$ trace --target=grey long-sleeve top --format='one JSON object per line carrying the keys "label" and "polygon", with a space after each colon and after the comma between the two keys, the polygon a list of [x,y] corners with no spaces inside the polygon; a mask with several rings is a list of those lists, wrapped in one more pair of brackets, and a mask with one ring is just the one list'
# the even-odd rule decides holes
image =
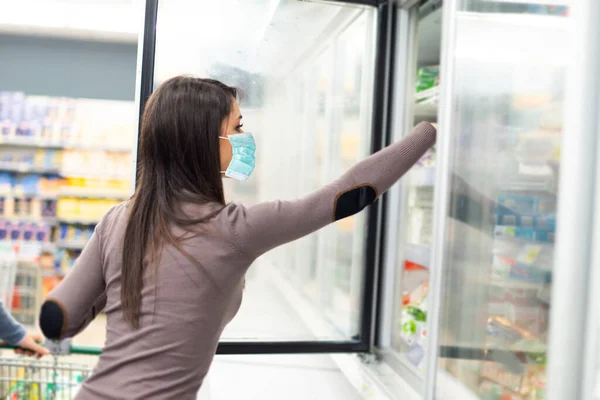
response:
{"label": "grey long-sleeve top", "polygon": [[[410,169],[436,140],[436,129],[428,123],[421,123],[405,138],[356,164],[337,180],[299,200],[266,202],[250,207],[234,204],[223,206],[215,204],[194,205],[184,204],[181,209],[188,215],[198,217],[221,210],[201,227],[203,233],[183,242],[183,248],[202,265],[203,270],[174,248],[164,248],[158,265],[148,268],[142,293],[140,328],[134,331],[124,320],[120,301],[123,236],[127,221],[127,202],[115,207],[105,215],[68,276],[51,292],[42,308],[40,321],[42,330],[49,337],[71,337],[85,327],[100,310],[104,309],[107,317],[106,343],[97,365],[76,398],[82,400],[109,399],[194,399],[210,366],[222,331],[238,311],[242,299],[244,274],[255,259],[271,249],[311,233],[337,220],[354,214],[373,202]],[[178,235],[184,232],[173,228]]]}

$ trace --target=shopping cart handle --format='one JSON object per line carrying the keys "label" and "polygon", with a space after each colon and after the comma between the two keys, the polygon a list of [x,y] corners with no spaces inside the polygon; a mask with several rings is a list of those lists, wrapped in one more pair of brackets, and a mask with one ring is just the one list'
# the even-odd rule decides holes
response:
{"label": "shopping cart handle", "polygon": [[[81,346],[71,345],[68,342],[68,347],[60,346],[60,342],[53,345],[44,344],[46,347],[50,349],[53,354],[63,354],[86,355],[97,356],[101,354],[102,350],[100,347],[88,346]],[[16,349],[20,347],[7,344],[6,342],[0,341],[0,349]],[[58,346],[63,347],[63,351],[57,351]]]}

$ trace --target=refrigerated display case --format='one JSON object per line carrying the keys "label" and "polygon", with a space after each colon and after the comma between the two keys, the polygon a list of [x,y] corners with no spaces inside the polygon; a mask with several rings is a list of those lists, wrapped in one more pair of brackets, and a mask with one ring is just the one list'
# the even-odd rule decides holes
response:
{"label": "refrigerated display case", "polygon": [[[597,104],[590,93],[585,104],[585,81],[597,89],[592,67],[576,68],[575,55],[579,64],[599,65],[590,53],[592,39],[580,40],[574,52],[572,25],[584,18],[572,9],[599,12],[593,1],[576,6],[568,2],[448,0],[436,11],[439,2],[400,1],[397,8],[394,93],[392,124],[397,138],[418,121],[440,122],[436,150],[423,159],[388,196],[384,270],[382,285],[382,321],[377,352],[382,364],[390,366],[400,380],[410,385],[398,397],[437,399],[508,399],[575,398],[576,381],[559,373],[563,361],[579,372],[582,358],[560,345],[561,341],[577,351],[584,321],[578,316],[569,319],[570,310],[587,310],[582,281],[594,264],[585,255],[592,236],[582,215],[591,216],[588,204],[594,185],[591,172],[581,170],[584,161],[595,166],[588,146],[594,146],[597,127],[573,122],[584,114],[575,110]],[[432,22],[444,20],[436,53],[431,38],[437,27]],[[584,202],[574,194],[588,193]],[[593,37],[591,29],[580,37]],[[582,234],[579,245],[572,236]],[[570,286],[584,297],[569,291]],[[582,179],[574,178],[577,169]]]}
{"label": "refrigerated display case", "polygon": [[[557,248],[561,246],[559,203],[563,201],[565,182],[558,178],[564,167],[563,143],[570,138],[564,124],[566,77],[569,65],[570,17],[566,10],[495,1],[451,1],[445,3],[445,46],[443,50],[441,130],[445,136],[438,144],[438,157],[444,160],[437,170],[437,189],[433,262],[436,273],[431,290],[436,293],[437,309],[428,315],[433,319],[430,340],[437,344],[429,356],[426,396],[430,398],[448,396],[439,374],[458,380],[473,397],[484,399],[547,399],[547,365],[550,330],[549,317],[555,304],[556,271],[570,267],[556,261]],[[563,207],[561,213],[572,212]]]}
{"label": "refrigerated display case", "polygon": [[[436,147],[434,145],[389,193],[386,220],[385,266],[382,279],[383,293],[387,306],[381,310],[383,317],[379,340],[379,351],[384,362],[390,365],[400,378],[408,383],[417,395],[422,397],[425,380],[426,356],[428,345],[428,306],[432,244],[435,177],[436,173]],[[438,4],[428,4],[401,6],[396,9],[398,29],[396,33],[397,43],[394,55],[396,66],[391,120],[392,126],[392,140],[400,140],[415,125],[423,121],[436,123],[437,119],[441,78],[439,70],[441,39],[441,9]]]}

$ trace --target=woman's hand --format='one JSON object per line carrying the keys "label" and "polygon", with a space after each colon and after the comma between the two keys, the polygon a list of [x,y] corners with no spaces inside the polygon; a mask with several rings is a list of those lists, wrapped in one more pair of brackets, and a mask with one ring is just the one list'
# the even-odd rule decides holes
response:
{"label": "woman's hand", "polygon": [[25,336],[22,341],[18,344],[18,348],[14,350],[18,354],[30,356],[34,356],[38,359],[46,355],[51,354],[49,350],[41,345],[39,344],[44,342],[43,336],[38,333],[27,332]]}

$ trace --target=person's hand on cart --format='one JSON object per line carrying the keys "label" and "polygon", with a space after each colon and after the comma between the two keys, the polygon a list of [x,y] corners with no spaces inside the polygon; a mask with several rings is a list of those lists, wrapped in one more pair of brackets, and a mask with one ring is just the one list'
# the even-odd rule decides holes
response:
{"label": "person's hand on cart", "polygon": [[46,355],[50,355],[50,350],[40,344],[44,342],[44,338],[41,334],[33,332],[27,332],[22,340],[18,343],[18,347],[15,349],[15,353],[22,355],[34,356],[38,359]]}
{"label": "person's hand on cart", "polygon": [[43,335],[27,331],[20,323],[16,321],[4,307],[3,303],[0,300],[0,342],[5,342],[9,345],[14,346],[16,353],[25,355],[36,356],[38,359],[45,355],[51,354],[49,350],[40,344],[44,341]]}

